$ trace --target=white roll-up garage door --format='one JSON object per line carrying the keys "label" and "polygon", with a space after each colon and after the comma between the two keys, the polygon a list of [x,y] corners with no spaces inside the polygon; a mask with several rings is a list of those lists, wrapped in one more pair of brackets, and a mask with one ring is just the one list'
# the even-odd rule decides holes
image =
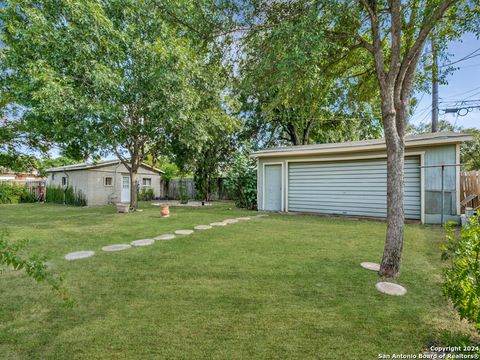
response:
{"label": "white roll-up garage door", "polygon": [[[387,176],[386,159],[363,160],[328,162],[290,162],[288,168],[288,211],[375,217],[386,217],[387,191]],[[420,161],[418,156],[405,158],[405,219],[421,219],[421,184]]]}

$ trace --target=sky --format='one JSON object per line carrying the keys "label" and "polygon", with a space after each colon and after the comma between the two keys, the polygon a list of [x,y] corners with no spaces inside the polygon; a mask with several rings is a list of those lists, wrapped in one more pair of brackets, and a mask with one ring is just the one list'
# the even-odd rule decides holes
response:
{"label": "sky", "polygon": [[[457,64],[459,69],[447,77],[448,84],[439,86],[439,106],[440,110],[452,105],[452,103],[445,103],[445,101],[460,100],[480,100],[480,56],[468,60],[462,61]],[[480,40],[476,38],[473,34],[465,34],[460,40],[450,43],[448,47],[448,53],[452,54],[451,62],[462,58],[480,48]],[[415,96],[421,100],[409,122],[416,125],[420,123],[431,122],[432,96],[428,93],[420,93]],[[467,128],[476,128],[480,129],[480,109],[475,109],[464,116],[458,116],[455,114],[444,114],[440,111],[439,120],[444,119],[453,124]]]}

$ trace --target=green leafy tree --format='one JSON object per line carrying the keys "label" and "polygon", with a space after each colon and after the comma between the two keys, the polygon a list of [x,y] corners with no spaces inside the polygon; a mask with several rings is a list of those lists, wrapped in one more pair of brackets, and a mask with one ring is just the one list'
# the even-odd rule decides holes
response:
{"label": "green leafy tree", "polygon": [[250,150],[247,146],[243,146],[243,148],[233,154],[229,162],[229,166],[226,170],[227,175],[225,179],[225,183],[228,193],[232,195],[238,207],[250,209],[257,209],[257,169],[255,160],[249,157]]}
{"label": "green leafy tree", "polygon": [[[251,2],[251,20],[247,17],[246,21],[252,30],[241,39],[242,53],[240,60],[237,90],[242,104],[241,113],[246,122],[245,137],[249,138],[257,134],[262,145],[288,144],[295,145],[302,145],[314,142],[330,142],[380,137],[381,131],[378,95],[373,76],[374,68],[365,68],[366,56],[363,52],[351,53],[339,47],[332,49],[322,27],[325,19],[316,15],[310,8],[311,2],[300,1],[271,4]],[[342,52],[342,57],[333,62],[330,52]],[[258,24],[259,19],[266,19],[264,23]]]}
{"label": "green leafy tree", "polygon": [[466,129],[462,131],[472,134],[474,138],[473,140],[468,142],[462,146],[461,151],[461,163],[464,164],[465,171],[480,170],[480,131],[477,129]]}
{"label": "green leafy tree", "polygon": [[[474,136],[473,140],[469,141],[462,145],[461,150],[461,164],[463,164],[463,170],[469,171],[476,170],[480,170],[480,130],[473,128],[464,128],[460,126],[456,126],[445,120],[440,120],[438,124],[438,131],[452,131],[468,133]],[[432,124],[429,122],[416,125],[410,124],[407,129],[407,133],[412,134],[430,133],[432,130]]]}
{"label": "green leafy tree", "polygon": [[42,156],[38,162],[38,166],[37,169],[42,176],[46,176],[46,170],[53,167],[57,167],[75,164],[75,163],[79,162],[75,159],[74,159],[64,156],[60,156],[53,158],[46,156]]}
{"label": "green leafy tree", "polygon": [[[442,43],[470,29],[473,23],[478,23],[478,5],[469,1],[441,0],[422,1],[414,0],[403,2],[398,0],[380,1],[359,0],[359,6],[354,8],[347,2],[339,2],[336,11],[342,12],[338,22],[329,32],[334,36],[343,37],[352,46],[360,46],[370,57],[369,63],[374,65],[380,95],[382,120],[387,150],[387,231],[383,256],[379,273],[381,276],[394,277],[399,276],[404,232],[404,170],[405,136],[412,92],[415,85],[417,71],[427,39],[433,32],[437,43]],[[369,23],[365,27],[365,18]],[[470,21],[467,25],[465,19]]]}
{"label": "green leafy tree", "polygon": [[213,136],[203,144],[201,149],[195,157],[194,174],[194,181],[198,197],[203,200],[210,201],[212,193],[216,191],[218,186],[218,180],[221,174],[222,170],[226,167],[231,155],[235,150],[236,140],[234,135],[239,128],[239,124],[233,117],[217,113],[217,120],[212,123],[209,127],[209,133]]}
{"label": "green leafy tree", "polygon": [[[183,1],[170,8],[153,2],[122,0],[101,3],[93,0],[51,2],[46,0],[31,2],[8,0],[0,10],[1,39],[6,46],[2,48],[1,77],[2,101],[21,107],[21,118],[31,132],[38,133],[60,145],[68,154],[82,157],[110,152],[114,152],[131,173],[131,208],[137,207],[137,172],[143,160],[155,148],[169,149],[181,145],[196,150],[197,144],[209,137],[203,127],[208,118],[201,110],[209,107],[202,104],[205,98],[218,100],[218,90],[212,88],[210,75],[217,75],[219,57],[214,54],[215,43],[198,40],[193,33],[184,31],[172,21],[172,15],[191,7],[194,3]],[[208,17],[198,6],[194,21],[209,24],[202,16]]]}
{"label": "green leafy tree", "polygon": [[63,285],[63,278],[52,273],[47,266],[45,257],[34,255],[27,257],[21,254],[22,248],[26,245],[26,241],[13,243],[6,239],[6,233],[2,232],[0,235],[0,272],[2,267],[10,267],[17,271],[24,270],[28,276],[34,279],[35,281],[47,283],[67,304],[72,305],[72,301],[69,297],[66,289]]}
{"label": "green leafy tree", "polygon": [[480,334],[480,222],[478,218],[470,218],[468,226],[463,226],[458,236],[456,236],[457,228],[454,224],[447,225],[447,242],[442,247],[442,258],[450,263],[444,270],[445,281],[443,287],[443,291],[446,297],[451,300],[462,319],[466,319],[476,325],[477,330]]}
{"label": "green leafy tree", "polygon": [[[477,1],[463,0],[406,0],[360,0],[353,2],[349,0],[332,1],[322,0],[302,0],[295,2],[246,1],[241,3],[240,10],[232,16],[240,22],[237,28],[229,30],[238,37],[249,36],[254,33],[267,33],[275,31],[275,24],[282,22],[287,24],[295,18],[303,19],[303,23],[314,25],[325,39],[319,45],[324,57],[330,58],[332,63],[340,63],[351,56],[355,56],[360,62],[355,66],[346,66],[343,74],[333,67],[334,75],[337,79],[354,75],[353,71],[367,72],[373,70],[373,76],[376,81],[374,88],[379,95],[379,106],[387,151],[387,227],[384,250],[379,275],[387,277],[399,276],[403,246],[404,224],[404,172],[405,136],[412,93],[425,73],[421,70],[426,64],[422,57],[424,47],[430,36],[434,37],[437,51],[446,45],[448,41],[457,38],[466,31],[472,31],[479,35],[479,15],[480,9]],[[295,31],[295,27],[291,26],[292,31],[284,39],[285,43],[295,44],[295,37],[303,37],[302,31]],[[270,61],[273,71],[266,76],[274,76],[274,62]],[[295,53],[299,47],[292,47],[288,50]],[[315,76],[314,71],[309,71],[308,76]],[[270,45],[265,42],[265,50]]]}

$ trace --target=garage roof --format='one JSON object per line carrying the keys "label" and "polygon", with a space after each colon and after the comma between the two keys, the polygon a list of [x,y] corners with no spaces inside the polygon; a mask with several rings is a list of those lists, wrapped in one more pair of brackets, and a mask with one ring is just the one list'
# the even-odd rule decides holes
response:
{"label": "garage roof", "polygon": [[[370,151],[380,151],[386,149],[385,138],[379,139],[336,143],[318,144],[280,147],[270,148],[252,153],[251,156],[257,158],[270,156],[274,157],[292,155],[292,156],[299,155],[327,154],[351,152]],[[408,148],[423,146],[433,146],[462,143],[473,139],[473,136],[469,134],[450,132],[439,132],[435,133],[429,133],[417,135],[405,136],[405,147]]]}

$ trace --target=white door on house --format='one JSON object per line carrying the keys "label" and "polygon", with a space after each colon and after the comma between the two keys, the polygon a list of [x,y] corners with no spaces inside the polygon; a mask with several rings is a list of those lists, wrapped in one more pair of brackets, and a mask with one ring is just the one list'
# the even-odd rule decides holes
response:
{"label": "white door on house", "polygon": [[130,176],[122,176],[121,193],[121,202],[130,202]]}
{"label": "white door on house", "polygon": [[265,199],[264,210],[277,211],[282,211],[282,165],[265,165]]}

